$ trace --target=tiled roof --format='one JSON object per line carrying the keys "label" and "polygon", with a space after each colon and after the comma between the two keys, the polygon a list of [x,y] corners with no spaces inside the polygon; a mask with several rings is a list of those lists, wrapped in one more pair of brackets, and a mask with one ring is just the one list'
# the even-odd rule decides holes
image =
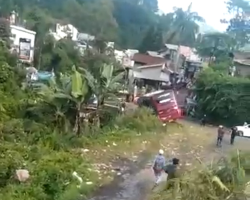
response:
{"label": "tiled roof", "polygon": [[164,58],[151,56],[149,55],[139,53],[135,53],[137,54],[134,54],[133,58],[131,59],[138,63],[141,63],[146,65],[150,65],[164,63],[167,61]]}

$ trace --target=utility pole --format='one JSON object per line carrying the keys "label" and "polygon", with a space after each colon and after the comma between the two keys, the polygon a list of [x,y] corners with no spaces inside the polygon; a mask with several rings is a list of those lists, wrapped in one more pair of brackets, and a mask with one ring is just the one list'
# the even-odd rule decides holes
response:
{"label": "utility pole", "polygon": [[176,81],[176,75],[178,72],[179,63],[179,59],[180,55],[179,56],[180,45],[178,45],[176,52],[174,63],[174,75],[173,88],[175,91],[176,87],[176,83],[177,79]]}

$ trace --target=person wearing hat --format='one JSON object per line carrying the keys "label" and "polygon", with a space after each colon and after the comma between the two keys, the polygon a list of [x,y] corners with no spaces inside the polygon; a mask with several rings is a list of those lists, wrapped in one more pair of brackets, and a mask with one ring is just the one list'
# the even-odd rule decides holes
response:
{"label": "person wearing hat", "polygon": [[218,129],[217,142],[217,146],[220,147],[222,146],[222,142],[224,135],[225,131],[223,126],[221,124]]}
{"label": "person wearing hat", "polygon": [[161,148],[158,153],[158,156],[157,154],[153,164],[153,169],[155,177],[155,185],[158,185],[161,180],[161,176],[165,166],[166,160],[163,154],[164,154],[164,152]]}

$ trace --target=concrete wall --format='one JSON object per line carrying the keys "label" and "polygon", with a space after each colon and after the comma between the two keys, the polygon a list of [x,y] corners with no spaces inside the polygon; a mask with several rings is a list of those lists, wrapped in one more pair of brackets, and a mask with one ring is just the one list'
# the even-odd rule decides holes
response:
{"label": "concrete wall", "polygon": [[250,66],[240,64],[236,63],[235,65],[237,70],[239,70],[239,74],[242,76],[246,76],[244,77],[249,76],[250,76]]}

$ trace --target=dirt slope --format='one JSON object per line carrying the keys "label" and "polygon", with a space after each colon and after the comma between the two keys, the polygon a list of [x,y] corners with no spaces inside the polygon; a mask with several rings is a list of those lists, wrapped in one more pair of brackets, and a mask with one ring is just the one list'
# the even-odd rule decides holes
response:
{"label": "dirt slope", "polygon": [[139,155],[138,159],[136,161],[128,160],[120,163],[120,171],[117,176],[111,184],[99,188],[94,197],[93,197],[88,200],[145,200],[148,193],[150,193],[154,178],[150,166],[153,160],[155,152],[160,148],[164,149],[167,158],[178,157],[182,160],[182,165],[188,166],[193,165],[197,162],[196,156],[205,162],[209,162],[214,158],[229,154],[237,149],[244,150],[250,150],[250,139],[246,138],[236,138],[235,145],[233,146],[229,144],[230,136],[226,134],[222,148],[218,148],[215,146],[216,138],[216,127],[202,127],[196,123],[183,120],[179,121],[182,126],[183,127],[174,126],[170,126],[165,138],[159,139],[158,144],[154,143],[148,146],[147,151]]}

